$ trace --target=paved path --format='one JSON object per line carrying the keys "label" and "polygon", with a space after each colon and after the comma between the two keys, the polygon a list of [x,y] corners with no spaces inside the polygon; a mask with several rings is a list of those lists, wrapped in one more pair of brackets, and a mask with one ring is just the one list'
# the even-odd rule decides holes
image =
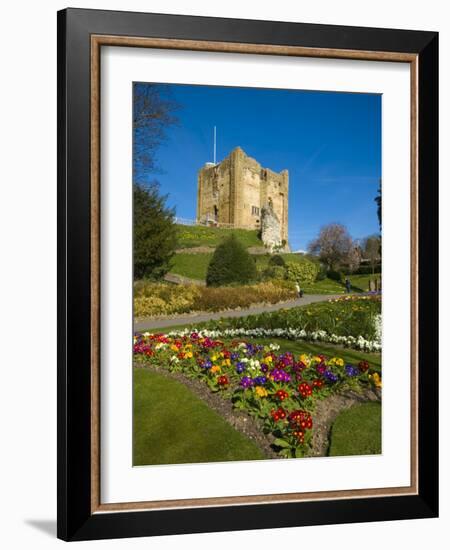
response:
{"label": "paved path", "polygon": [[343,293],[338,295],[306,295],[302,298],[280,303],[255,306],[247,309],[234,310],[218,312],[200,312],[197,314],[184,314],[169,318],[159,318],[152,317],[138,321],[134,325],[134,331],[139,332],[156,328],[161,328],[170,327],[183,324],[194,324],[222,318],[229,318],[242,317],[250,315],[290,308],[328,300],[343,296]]}

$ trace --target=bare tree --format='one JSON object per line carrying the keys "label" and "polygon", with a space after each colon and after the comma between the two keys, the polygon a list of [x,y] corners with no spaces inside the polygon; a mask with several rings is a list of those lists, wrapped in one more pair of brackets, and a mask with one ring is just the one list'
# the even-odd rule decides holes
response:
{"label": "bare tree", "polygon": [[353,245],[349,252],[346,260],[347,264],[348,270],[352,273],[358,269],[360,265],[361,261],[361,250],[359,246]]}
{"label": "bare tree", "polygon": [[348,263],[349,255],[354,247],[353,241],[345,226],[338,223],[332,223],[322,227],[317,238],[310,243],[308,249],[310,253],[319,256],[320,259],[329,269],[336,270],[340,265]]}
{"label": "bare tree", "polygon": [[138,184],[148,184],[150,175],[158,170],[155,154],[157,149],[166,138],[166,129],[179,121],[174,114],[180,107],[170,96],[169,88],[165,85],[138,82],[133,84],[133,183]]}
{"label": "bare tree", "polygon": [[380,261],[381,257],[381,242],[380,238],[376,235],[368,236],[364,241],[363,246],[363,250],[364,258],[369,260],[372,270],[372,274],[374,274],[376,265]]}

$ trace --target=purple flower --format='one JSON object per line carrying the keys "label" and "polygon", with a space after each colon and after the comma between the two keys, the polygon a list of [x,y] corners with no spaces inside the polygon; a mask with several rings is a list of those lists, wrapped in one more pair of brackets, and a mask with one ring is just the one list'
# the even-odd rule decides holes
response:
{"label": "purple flower", "polygon": [[256,385],[263,385],[267,382],[267,378],[264,376],[260,376],[253,378],[253,383]]}
{"label": "purple flower", "polygon": [[274,381],[279,382],[289,382],[291,378],[289,374],[282,369],[276,368],[272,370],[271,374],[273,377]]}
{"label": "purple flower", "polygon": [[239,375],[240,374],[245,371],[245,364],[241,362],[238,362],[236,366],[236,371]]}
{"label": "purple flower", "polygon": [[295,362],[291,367],[293,372],[298,373],[299,373],[306,368],[306,366],[303,362],[299,361],[301,362]]}
{"label": "purple flower", "polygon": [[212,367],[212,364],[211,360],[207,359],[201,364],[202,368],[208,369]]}
{"label": "purple flower", "polygon": [[239,358],[239,354],[235,352],[232,352],[230,356],[231,360],[233,360],[233,361]]}
{"label": "purple flower", "polygon": [[326,371],[326,367],[323,363],[316,365],[316,371],[319,373],[317,374],[323,375]]}
{"label": "purple flower", "polygon": [[251,378],[247,376],[244,376],[241,380],[239,385],[245,389],[246,389],[252,386],[253,384],[253,382]]}
{"label": "purple flower", "polygon": [[350,377],[357,376],[359,373],[358,369],[352,365],[351,364],[347,364],[345,367],[345,371],[348,376]]}
{"label": "purple flower", "polygon": [[328,370],[324,372],[324,376],[329,382],[334,383],[338,381],[338,376],[336,375],[331,371]]}
{"label": "purple flower", "polygon": [[260,368],[261,372],[266,373],[268,372],[269,368],[267,364],[263,363],[261,363]]}

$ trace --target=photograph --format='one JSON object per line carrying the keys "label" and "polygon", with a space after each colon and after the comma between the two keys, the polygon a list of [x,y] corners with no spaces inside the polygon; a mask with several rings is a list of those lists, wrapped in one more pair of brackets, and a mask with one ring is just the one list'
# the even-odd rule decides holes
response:
{"label": "photograph", "polygon": [[239,461],[382,455],[382,94],[134,81],[132,87],[132,147],[133,239],[133,366],[133,467]]}

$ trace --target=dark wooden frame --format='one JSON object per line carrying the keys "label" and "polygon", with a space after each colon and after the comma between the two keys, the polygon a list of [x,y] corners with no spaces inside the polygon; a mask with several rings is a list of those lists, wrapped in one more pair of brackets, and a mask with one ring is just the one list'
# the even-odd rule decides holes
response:
{"label": "dark wooden frame", "polygon": [[[432,517],[438,515],[438,344],[438,288],[437,284],[438,234],[438,34],[433,32],[364,28],[75,9],[58,12],[58,536],[65,540],[76,540],[309,525]],[[411,208],[412,212],[412,343],[412,438],[416,452],[412,454],[412,482],[410,491],[352,491],[303,495],[218,498],[194,502],[125,503],[115,506],[102,505],[99,500],[99,374],[99,174],[99,121],[98,104],[100,47],[106,44],[214,51],[229,51],[359,59],[388,60],[411,63],[412,80],[411,140],[412,162]]]}

